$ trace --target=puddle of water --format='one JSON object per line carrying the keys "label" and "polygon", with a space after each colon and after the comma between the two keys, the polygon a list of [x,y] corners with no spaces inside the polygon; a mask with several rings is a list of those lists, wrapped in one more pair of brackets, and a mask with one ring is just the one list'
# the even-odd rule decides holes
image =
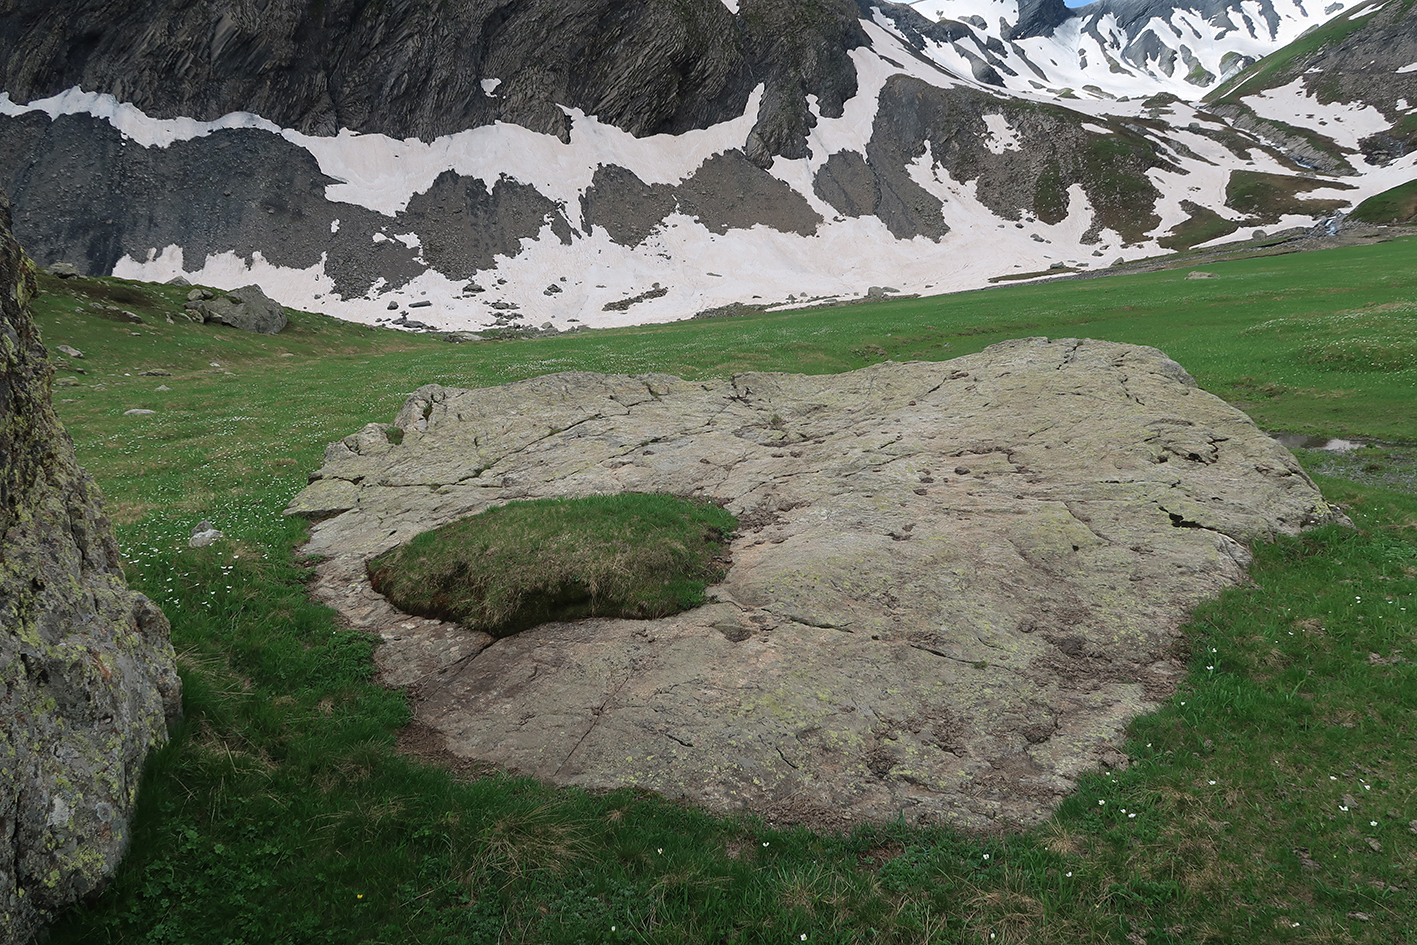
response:
{"label": "puddle of water", "polygon": [[1346,453],[1367,446],[1367,442],[1337,438],[1296,434],[1269,434],[1272,438],[1288,449],[1301,449],[1318,450],[1336,453]]}

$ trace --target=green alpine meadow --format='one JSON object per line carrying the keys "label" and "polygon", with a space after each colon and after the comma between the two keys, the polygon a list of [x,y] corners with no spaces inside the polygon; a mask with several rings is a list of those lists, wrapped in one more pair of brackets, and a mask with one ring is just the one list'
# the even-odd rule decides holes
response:
{"label": "green alpine meadow", "polygon": [[[167,612],[185,689],[185,718],[146,768],[126,859],[106,891],[58,919],[48,942],[240,945],[578,943],[1130,943],[1134,945],[1417,942],[1417,238],[1395,227],[1370,245],[1204,261],[1173,258],[1154,271],[823,308],[449,344],[440,336],[373,328],[297,311],[277,336],[246,333],[184,317],[185,287],[42,274],[34,312],[56,366],[52,399],[117,528],[128,581]],[[742,815],[722,818],[640,791],[563,790],[424,748],[405,693],[375,680],[375,639],[345,626],[306,592],[315,562],[301,553],[309,523],[281,514],[333,441],[393,415],[421,384],[476,388],[567,370],[709,379],[746,371],[837,373],[885,360],[945,360],[1024,336],[1093,338],[1158,347],[1268,432],[1360,443],[1348,452],[1296,449],[1300,462],[1352,521],[1255,547],[1248,581],[1195,612],[1176,648],[1189,673],[1162,710],[1133,721],[1124,750],[1131,763],[1089,774],[1044,826],[1009,834],[877,822],[834,834]],[[627,584],[620,612],[649,614],[695,604],[718,573],[715,546],[736,527],[717,507],[648,507],[574,515],[581,532],[617,547],[677,547],[658,598]],[[521,522],[507,532],[458,537],[447,562],[411,546],[405,594],[455,597],[476,582],[457,549],[507,547],[540,524]],[[555,584],[573,612],[600,613],[580,559]],[[508,632],[540,617],[505,602],[463,610]],[[204,520],[225,537],[197,549],[187,539]],[[552,558],[607,559],[599,546],[547,552]],[[670,532],[632,533],[626,518],[658,519]],[[551,520],[543,547],[567,529]],[[1400,217],[1406,189],[1389,196]]]}

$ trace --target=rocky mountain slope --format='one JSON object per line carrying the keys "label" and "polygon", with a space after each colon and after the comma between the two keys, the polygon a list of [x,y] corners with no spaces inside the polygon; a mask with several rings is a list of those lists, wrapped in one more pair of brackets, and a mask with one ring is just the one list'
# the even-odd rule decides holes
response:
{"label": "rocky mountain slope", "polygon": [[25,943],[54,912],[96,891],[109,879],[125,849],[142,767],[150,749],[166,741],[166,721],[181,714],[181,688],[165,615],[148,598],[127,589],[111,527],[94,484],[75,459],[73,446],[54,413],[49,390],[53,369],[27,307],[36,290],[34,269],[9,231],[9,205],[0,193],[0,721],[0,943]]}
{"label": "rocky mountain slope", "polygon": [[1073,12],[1055,2],[926,0],[911,7],[851,0],[689,0],[673,5],[604,0],[481,0],[446,9],[415,1],[243,4],[79,1],[59,13],[36,0],[18,0],[0,19],[0,164],[17,202],[17,229],[41,263],[70,260],[86,271],[160,280],[178,275],[225,288],[256,282],[284,304],[356,319],[449,327],[602,325],[677,318],[739,302],[792,305],[865,296],[872,285],[927,293],[1112,262],[1275,228],[1310,225],[1417,174],[1406,144],[1417,95],[1417,56],[1382,30],[1412,33],[1413,13],[1401,0],[1359,2],[1338,15],[1369,61],[1325,51],[1324,74],[1355,77],[1275,88],[1214,82],[1279,47],[1316,19],[1291,0],[1204,1],[1198,9],[1109,0]]}
{"label": "rocky mountain slope", "polygon": [[882,6],[883,14],[914,37],[913,45],[925,55],[957,71],[969,71],[978,79],[1015,90],[1105,96],[1150,95],[1165,91],[1187,97],[1233,75],[1354,3],[1350,0],[1307,5],[1301,0],[1102,0],[1074,10],[1059,0],[995,0],[987,5],[956,0],[918,0],[900,6]]}

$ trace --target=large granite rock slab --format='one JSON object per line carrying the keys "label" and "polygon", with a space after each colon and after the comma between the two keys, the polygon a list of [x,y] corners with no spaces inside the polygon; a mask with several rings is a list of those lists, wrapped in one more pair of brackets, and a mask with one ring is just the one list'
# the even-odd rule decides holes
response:
{"label": "large granite rock slab", "polygon": [[99,492],[76,460],[72,443],[52,411],[49,388],[53,372],[27,307],[36,290],[32,266],[9,231],[9,205],[0,194],[0,943],[25,942],[59,909],[99,889],[112,873],[125,849],[143,763],[150,749],[166,740],[167,721],[180,713],[180,688],[165,616],[150,600],[127,589],[110,523],[102,514]]}
{"label": "large granite rock slab", "polygon": [[[418,719],[441,734],[452,752],[560,783],[597,787],[635,785],[724,810],[751,808],[778,818],[832,823],[867,817],[978,826],[1027,824],[1043,817],[1085,768],[1127,762],[1116,750],[1124,725],[1171,692],[1184,668],[1171,654],[1178,627],[1196,604],[1243,579],[1250,543],[1337,517],[1290,454],[1238,411],[1198,388],[1184,369],[1157,350],[1096,341],[1021,339],[946,363],[883,364],[834,377],[752,373],[702,384],[662,375],[630,377],[567,372],[480,391],[421,387],[390,425],[375,423],[329,447],[323,466],[289,509],[316,519],[308,551],[326,555],[317,590],[358,625],[385,636],[378,657],[389,682],[414,687]],[[621,491],[657,491],[713,497],[741,517],[728,575],[704,608],[656,621],[593,620],[545,625],[496,642],[446,623],[399,615],[366,584],[363,560],[427,529],[512,499]]]}

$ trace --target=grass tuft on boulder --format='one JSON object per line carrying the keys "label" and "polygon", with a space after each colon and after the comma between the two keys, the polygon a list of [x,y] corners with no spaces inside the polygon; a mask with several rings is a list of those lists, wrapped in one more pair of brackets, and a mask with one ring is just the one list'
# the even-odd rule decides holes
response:
{"label": "grass tuft on boulder", "polygon": [[627,493],[574,499],[552,498],[508,503],[419,535],[367,564],[372,585],[399,609],[412,614],[457,622],[501,638],[542,623],[591,616],[651,619],[669,615],[704,604],[706,585],[721,580],[727,569],[723,548],[737,525],[736,517],[711,503],[658,494]]}

